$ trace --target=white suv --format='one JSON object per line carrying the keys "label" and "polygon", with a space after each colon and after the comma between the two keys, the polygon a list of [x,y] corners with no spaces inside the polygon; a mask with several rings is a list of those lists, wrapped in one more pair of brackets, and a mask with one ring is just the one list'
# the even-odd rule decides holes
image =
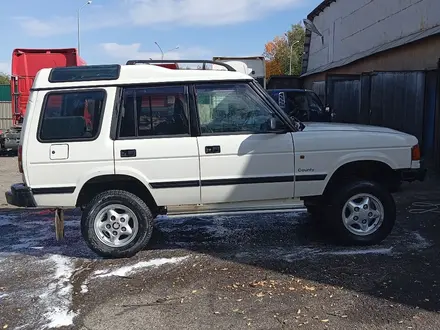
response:
{"label": "white suv", "polygon": [[417,138],[391,129],[369,126],[321,123],[304,124],[288,117],[257,82],[250,77],[227,66],[229,71],[197,70],[174,70],[153,65],[103,65],[92,66],[43,69],[37,74],[30,95],[20,140],[19,163],[24,183],[13,185],[6,195],[8,203],[21,207],[42,207],[60,210],[75,207],[83,209],[81,228],[84,239],[92,250],[103,257],[127,257],[135,254],[146,246],[152,234],[154,218],[160,214],[190,214],[293,209],[302,201],[312,214],[323,219],[341,243],[372,244],[382,241],[391,231],[396,217],[395,203],[388,188],[401,180],[423,180],[425,173],[420,166],[420,154]]}

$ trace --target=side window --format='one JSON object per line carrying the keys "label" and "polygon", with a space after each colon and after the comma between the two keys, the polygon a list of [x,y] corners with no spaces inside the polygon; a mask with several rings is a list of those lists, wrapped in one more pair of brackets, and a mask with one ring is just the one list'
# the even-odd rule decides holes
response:
{"label": "side window", "polygon": [[309,112],[309,106],[306,93],[299,91],[296,91],[287,93],[287,98],[286,102],[289,116],[293,116],[302,121],[308,121]]}
{"label": "side window", "polygon": [[247,83],[240,84],[218,84],[196,85],[197,103],[201,129],[202,134],[217,133],[267,133],[270,129],[270,119],[272,115],[265,104],[258,95],[252,89]]}
{"label": "side window", "polygon": [[310,106],[310,111],[315,112],[323,112],[323,107],[322,103],[316,94],[312,93],[308,93],[309,100]]}
{"label": "side window", "polygon": [[40,141],[44,142],[86,140],[94,140],[99,134],[100,126],[105,105],[106,91],[102,91],[52,92],[47,94],[45,100],[42,111],[38,135]]}
{"label": "side window", "polygon": [[123,138],[132,137],[165,136],[187,136],[190,134],[189,125],[189,111],[184,86],[170,86],[168,87],[154,87],[132,88],[125,88],[123,95],[123,101],[121,115],[121,120],[119,137]]}

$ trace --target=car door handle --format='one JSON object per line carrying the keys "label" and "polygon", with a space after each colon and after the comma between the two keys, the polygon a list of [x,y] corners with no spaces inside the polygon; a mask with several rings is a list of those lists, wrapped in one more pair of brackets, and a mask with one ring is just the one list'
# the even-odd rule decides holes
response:
{"label": "car door handle", "polygon": [[127,149],[125,150],[121,150],[120,153],[121,158],[137,157],[136,156],[136,149]]}
{"label": "car door handle", "polygon": [[207,154],[220,153],[221,151],[221,150],[220,146],[216,145],[214,146],[206,146],[205,149],[205,153]]}

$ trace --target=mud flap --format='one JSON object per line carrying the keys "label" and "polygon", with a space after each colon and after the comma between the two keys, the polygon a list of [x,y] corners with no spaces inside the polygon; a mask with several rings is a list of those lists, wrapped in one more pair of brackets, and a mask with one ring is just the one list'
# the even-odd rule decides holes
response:
{"label": "mud flap", "polygon": [[64,210],[62,209],[56,209],[55,212],[55,224],[56,240],[59,241],[63,239],[64,237]]}

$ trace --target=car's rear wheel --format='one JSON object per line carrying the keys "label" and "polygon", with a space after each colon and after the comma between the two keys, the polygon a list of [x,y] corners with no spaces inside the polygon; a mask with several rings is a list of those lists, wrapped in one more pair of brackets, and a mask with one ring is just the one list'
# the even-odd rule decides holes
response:
{"label": "car's rear wheel", "polygon": [[117,258],[133,256],[144,248],[150,240],[153,228],[153,215],[143,200],[137,196],[128,192],[119,190],[112,190],[98,194],[87,206],[82,213],[81,228],[82,234],[87,244],[94,252],[103,257]]}
{"label": "car's rear wheel", "polygon": [[342,242],[350,244],[365,245],[377,244],[384,240],[391,232],[395,222],[396,216],[396,208],[394,200],[387,188],[377,183],[369,181],[356,181],[345,185],[334,191],[330,201],[328,219],[330,226],[334,230],[338,237]]}

